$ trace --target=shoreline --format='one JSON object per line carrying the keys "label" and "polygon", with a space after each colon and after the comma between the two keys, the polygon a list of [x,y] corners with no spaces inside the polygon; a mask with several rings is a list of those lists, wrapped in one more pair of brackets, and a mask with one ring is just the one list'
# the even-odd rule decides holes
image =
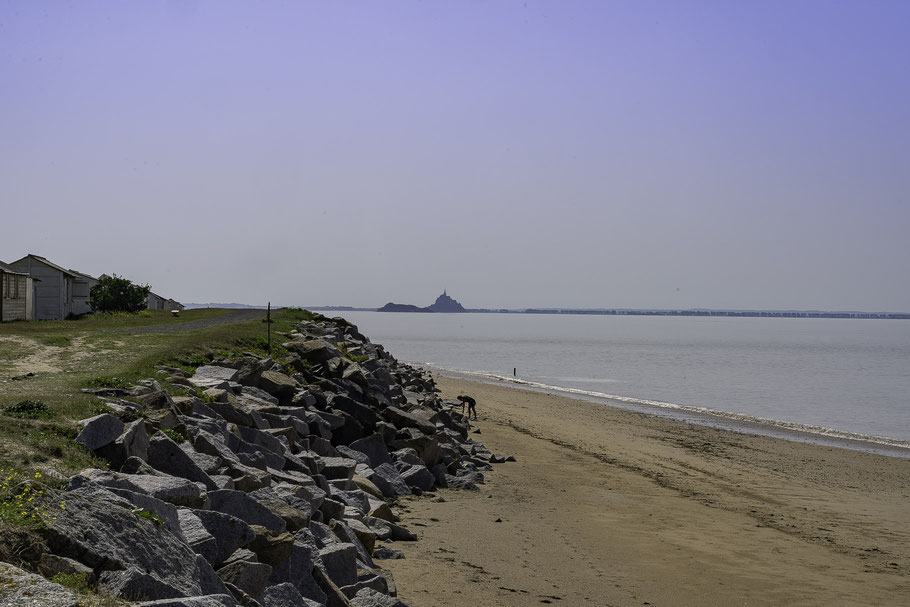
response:
{"label": "shoreline", "polygon": [[436,497],[407,498],[400,505],[403,523],[417,532],[421,541],[397,545],[407,558],[383,563],[394,572],[402,598],[417,607],[553,603],[565,605],[809,605],[902,604],[910,586],[910,460],[700,426],[573,398],[436,375],[436,381],[446,399],[465,392],[477,398],[479,436],[471,435],[496,453],[515,456],[518,462],[498,465],[478,492],[439,490]]}
{"label": "shoreline", "polygon": [[564,397],[691,424],[751,435],[762,436],[807,444],[826,446],[903,459],[910,459],[910,442],[901,440],[785,421],[761,418],[738,413],[621,396],[610,395],[572,388],[567,388],[487,373],[444,368],[425,363],[406,363],[426,370],[441,377]]}

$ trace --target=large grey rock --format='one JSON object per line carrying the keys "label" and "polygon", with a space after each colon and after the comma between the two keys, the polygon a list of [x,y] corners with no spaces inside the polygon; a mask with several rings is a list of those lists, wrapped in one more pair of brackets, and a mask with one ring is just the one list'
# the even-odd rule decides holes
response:
{"label": "large grey rock", "polygon": [[395,449],[413,448],[426,466],[431,468],[441,461],[441,449],[439,443],[434,437],[426,435],[414,428],[406,428],[401,432],[391,444]]}
{"label": "large grey rock", "polygon": [[399,449],[392,453],[393,458],[397,467],[401,469],[411,465],[424,465],[424,463],[415,449],[409,447]]}
{"label": "large grey rock", "polygon": [[350,607],[350,603],[345,595],[322,568],[316,567],[313,571],[313,577],[326,596],[325,603],[326,607]]}
{"label": "large grey rock", "polygon": [[241,394],[237,395],[239,400],[243,397],[250,397],[274,405],[279,405],[279,399],[260,388],[252,385],[244,385]]}
{"label": "large grey rock", "polygon": [[357,489],[348,489],[344,490],[335,488],[332,491],[332,497],[357,510],[362,513],[368,513],[370,509],[369,495],[362,491]]}
{"label": "large grey rock", "polygon": [[337,586],[346,586],[357,582],[357,549],[353,544],[345,543],[339,543],[327,546],[319,551],[324,571]]}
{"label": "large grey rock", "polygon": [[161,476],[165,474],[155,469],[143,460],[137,457],[129,457],[120,468],[120,472],[124,474],[138,474],[152,476]]}
{"label": "large grey rock", "polygon": [[214,565],[218,563],[218,543],[214,536],[207,530],[199,517],[190,509],[183,508],[178,511],[178,518],[181,530],[188,545],[198,554],[204,557],[209,563]]}
{"label": "large grey rock", "polygon": [[191,512],[200,520],[205,530],[215,538],[217,548],[212,561],[213,564],[220,564],[238,549],[248,545],[254,539],[255,535],[249,524],[232,515],[209,510],[195,510]]}
{"label": "large grey rock", "polygon": [[148,601],[134,604],[134,607],[237,607],[238,604],[231,594],[215,594],[210,595]]}
{"label": "large grey rock", "polygon": [[370,460],[365,454],[349,447],[349,446],[341,444],[336,446],[336,449],[341,456],[355,460],[359,464],[370,466]]}
{"label": "large grey rock", "polygon": [[248,545],[248,549],[255,555],[256,561],[268,564],[274,568],[283,566],[292,556],[295,539],[291,533],[273,533],[260,526],[252,526],[256,536],[252,542]]}
{"label": "large grey rock", "polygon": [[184,441],[179,444],[180,447],[195,464],[207,474],[211,477],[217,476],[220,471],[224,469],[226,465],[226,461],[218,456],[214,456],[202,453],[196,450],[190,442]]}
{"label": "large grey rock", "polygon": [[246,387],[254,386],[258,378],[259,374],[270,366],[272,361],[269,359],[261,359],[251,356],[244,356],[236,359],[222,359],[211,362],[214,365],[219,365],[236,369],[237,373],[233,380]]}
{"label": "large grey rock", "polygon": [[211,505],[211,509],[217,511],[232,515],[250,524],[260,525],[272,531],[283,533],[286,529],[286,524],[284,520],[275,514],[265,506],[243,492],[231,490],[209,491],[208,495]]}
{"label": "large grey rock", "polygon": [[[383,499],[384,496],[379,488],[371,481],[365,477],[359,474],[355,474],[352,478],[351,481],[357,488],[379,499]],[[373,473],[372,469],[367,468],[364,472],[371,474]]]}
{"label": "large grey rock", "polygon": [[382,492],[384,496],[389,497],[404,496],[412,494],[410,489],[395,466],[389,463],[385,463],[375,467],[373,475],[366,477],[377,486]]}
{"label": "large grey rock", "polygon": [[236,560],[217,570],[218,575],[225,583],[229,583],[239,588],[254,598],[262,594],[272,573],[272,567],[264,563],[252,562],[241,560]]}
{"label": "large grey rock", "polygon": [[124,570],[104,571],[99,577],[98,585],[107,593],[129,600],[144,599],[169,599],[182,597],[184,593],[178,588],[165,582],[158,577],[132,566]]}
{"label": "large grey rock", "polygon": [[[163,586],[179,590],[177,596],[187,596],[211,594],[226,594],[227,590],[207,561],[194,553],[185,542],[161,526],[132,512],[133,504],[102,488],[85,486],[65,493],[48,492],[45,497],[49,508],[53,507],[57,520],[45,532],[47,544],[54,554],[75,559],[91,567],[109,570],[135,570],[154,579]],[[109,580],[116,588],[129,586],[122,580]],[[66,509],[57,506],[62,499],[66,501]],[[169,598],[161,595],[148,598]]]}
{"label": "large grey rock", "polygon": [[0,606],[5,607],[78,607],[78,600],[74,595],[59,584],[49,582],[39,575],[27,572],[10,564],[0,562]]}
{"label": "large grey rock", "polygon": [[253,428],[247,427],[237,427],[244,441],[266,449],[276,454],[283,456],[290,453],[288,447],[281,439],[270,433]]}
{"label": "large grey rock", "polygon": [[294,394],[298,386],[297,382],[292,378],[282,373],[275,371],[263,371],[257,384],[261,389],[275,397],[281,399],[290,399]]}
{"label": "large grey rock", "polygon": [[350,601],[351,607],[408,607],[407,603],[398,598],[385,595],[370,588],[363,588]]}
{"label": "large grey rock", "polygon": [[311,599],[304,597],[294,585],[290,583],[283,583],[268,587],[262,595],[260,601],[264,607],[321,607],[322,604]]}
{"label": "large grey rock", "polygon": [[[262,468],[271,467],[279,470],[284,469],[286,461],[285,457],[260,445],[248,442],[244,439],[235,437],[229,441],[229,446],[235,450],[239,456],[244,453],[257,459],[265,460]],[[246,465],[255,465],[250,462],[240,458]],[[255,429],[246,428],[247,431]]]}
{"label": "large grey rock", "polygon": [[284,343],[281,345],[286,349],[297,354],[302,358],[312,363],[322,363],[337,357],[343,357],[342,352],[336,347],[330,343],[324,340],[307,340],[303,339]]}
{"label": "large grey rock", "polygon": [[354,362],[351,362],[345,369],[342,375],[342,378],[353,382],[364,389],[369,389],[369,384],[368,377],[361,366]]}
{"label": "large grey rock", "polygon": [[328,400],[329,406],[352,416],[365,426],[372,429],[381,419],[377,413],[370,408],[344,395],[332,395]]}
{"label": "large grey rock", "polygon": [[208,404],[212,411],[221,416],[225,421],[244,426],[254,426],[255,424],[253,417],[249,412],[245,411],[238,407],[228,399],[224,401],[216,401]]}
{"label": "large grey rock", "polygon": [[108,460],[114,468],[120,468],[129,457],[137,457],[143,460],[147,459],[147,454],[149,439],[144,420],[140,419],[126,425],[122,433],[111,443],[97,449],[95,454]]}
{"label": "large grey rock", "polygon": [[203,508],[207,502],[206,497],[199,485],[186,479],[169,476],[153,476],[133,475],[128,480],[153,497],[175,505],[193,508]]}
{"label": "large grey rock", "polygon": [[[336,520],[330,521],[330,527],[341,542],[353,545],[357,552],[357,559],[362,563],[370,567],[375,567],[370,554],[371,545],[369,550],[362,542],[359,536],[348,523],[357,519],[351,519],[348,521]],[[366,526],[361,523],[363,530],[375,541],[375,534],[372,534]]]}
{"label": "large grey rock", "polygon": [[431,436],[435,434],[435,424],[431,423],[424,419],[394,406],[385,409],[382,414],[385,419],[393,424],[398,428],[412,427],[420,430],[423,434]]}
{"label": "large grey rock", "polygon": [[409,487],[415,487],[424,491],[428,491],[433,489],[435,485],[435,478],[431,472],[423,465],[412,465],[401,472],[401,477]]}
{"label": "large grey rock", "polygon": [[95,576],[92,569],[75,560],[58,556],[45,552],[41,554],[38,564],[38,570],[45,578],[52,579],[56,574],[75,575],[84,575],[86,580],[89,584],[93,584],[95,580]]}
{"label": "large grey rock", "polygon": [[333,431],[333,442],[343,444],[348,444],[362,438],[370,433],[358,419],[340,410],[333,409],[339,416],[343,418],[344,422],[340,428]]}
{"label": "large grey rock", "polygon": [[372,531],[376,534],[377,539],[397,541],[417,541],[417,536],[407,529],[387,520],[381,518],[370,516],[364,517],[364,523]]}
{"label": "large grey rock", "polygon": [[321,473],[328,479],[341,479],[350,480],[353,476],[357,464],[357,460],[341,457],[322,457],[323,467]]}
{"label": "large grey rock", "polygon": [[347,597],[351,598],[355,597],[358,592],[366,588],[374,590],[382,595],[386,596],[390,595],[389,588],[387,580],[383,576],[378,574],[370,575],[368,569],[361,569],[358,575],[358,582],[352,585],[342,587],[341,590]]}
{"label": "large grey rock", "polygon": [[[90,480],[88,476],[81,474],[71,477],[67,490],[81,489],[83,495],[90,497],[98,495],[101,500],[112,494],[129,502],[132,509],[146,510],[155,513],[163,522],[163,528],[167,529],[177,537],[183,539],[177,515],[176,507],[172,504],[164,502],[149,495],[137,487],[125,483],[118,486],[111,484],[106,486]],[[112,476],[111,473],[94,469],[87,471],[103,483],[105,475]]]}
{"label": "large grey rock", "polygon": [[319,603],[326,603],[326,594],[317,583],[313,576],[313,571],[316,563],[320,562],[317,548],[312,544],[305,541],[307,535],[303,532],[298,532],[295,538],[290,558],[282,564],[274,567],[272,577],[269,581],[273,584],[291,583],[298,589],[303,596]]}
{"label": "large grey rock", "polygon": [[350,448],[365,454],[369,459],[370,467],[375,468],[380,465],[386,463],[391,464],[392,460],[385,442],[380,434],[374,432],[374,434],[353,442],[349,446]]}
{"label": "large grey rock", "polygon": [[220,366],[208,365],[197,368],[195,373],[192,377],[188,378],[191,383],[204,389],[223,386],[227,383],[235,381],[238,374],[237,370]]}
{"label": "large grey rock", "polygon": [[[367,526],[360,518],[346,517],[344,522],[347,526],[356,536],[368,554],[372,556],[375,548],[377,537],[376,533]],[[369,564],[369,560],[362,561]]]}
{"label": "large grey rock", "polygon": [[262,498],[257,500],[274,514],[280,517],[285,521],[287,530],[292,532],[304,528],[308,525],[312,510],[308,502],[300,500],[305,511],[291,505],[282,499]]}
{"label": "large grey rock", "polygon": [[78,423],[83,426],[81,431],[75,441],[83,446],[90,451],[94,451],[113,442],[123,434],[124,424],[121,420],[112,415],[106,413],[94,417],[82,420]]}
{"label": "large grey rock", "polygon": [[457,476],[446,474],[445,477],[445,486],[449,488],[454,488],[466,490],[478,490],[477,484],[476,484],[471,476]]}
{"label": "large grey rock", "polygon": [[218,432],[211,432],[199,426],[192,441],[195,450],[201,453],[211,456],[220,458],[228,462],[239,463],[240,461],[237,455],[227,444],[223,435]]}
{"label": "large grey rock", "polygon": [[168,474],[204,484],[206,488],[212,490],[217,489],[217,485],[180,447],[162,432],[158,432],[151,438],[148,449],[148,463],[156,469]]}

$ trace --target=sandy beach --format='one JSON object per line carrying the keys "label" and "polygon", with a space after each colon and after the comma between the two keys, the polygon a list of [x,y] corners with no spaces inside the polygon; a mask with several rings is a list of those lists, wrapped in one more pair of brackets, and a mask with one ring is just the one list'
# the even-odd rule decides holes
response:
{"label": "sandy beach", "polygon": [[472,435],[497,453],[516,456],[517,462],[497,465],[479,491],[440,490],[433,496],[410,497],[398,505],[404,523],[418,534],[420,542],[394,544],[407,558],[381,562],[395,574],[400,596],[414,607],[541,604],[609,606],[654,605],[910,605],[910,460],[694,426],[570,398],[437,376],[444,397],[467,393],[477,398],[480,434]]}

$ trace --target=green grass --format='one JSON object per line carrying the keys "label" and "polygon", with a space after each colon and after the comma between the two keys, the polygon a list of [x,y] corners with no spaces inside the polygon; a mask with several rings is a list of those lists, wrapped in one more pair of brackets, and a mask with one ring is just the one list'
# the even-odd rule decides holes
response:
{"label": "green grass", "polygon": [[87,580],[87,574],[85,573],[68,574],[62,573],[58,573],[52,577],[50,581],[59,584],[72,591],[78,593],[88,593],[90,590]]}
{"label": "green grass", "polygon": [[152,511],[145,509],[135,509],[131,512],[137,516],[148,520],[157,526],[160,526],[164,524],[163,519],[156,513]]}
{"label": "green grass", "polygon": [[105,314],[89,314],[77,319],[56,321],[49,320],[0,324],[0,335],[23,335],[27,336],[50,335],[72,335],[99,330],[113,330],[144,326],[177,324],[195,320],[222,316],[232,311],[227,309],[201,308],[182,311],[179,317],[174,317],[170,312],[161,310],[147,311],[136,314],[117,313]]}
{"label": "green grass", "polygon": [[[85,387],[121,387],[152,376],[162,382],[164,376],[157,372],[156,365],[167,364],[191,370],[218,357],[236,357],[246,351],[266,356],[268,325],[257,319],[187,332],[159,332],[132,334],[108,332],[129,327],[184,322],[223,315],[230,310],[201,309],[184,311],[179,318],[153,310],[148,316],[126,315],[89,316],[78,320],[5,323],[0,326],[0,467],[17,470],[25,474],[51,466],[69,475],[86,467],[103,467],[104,463],[88,454],[72,440],[77,434],[76,421],[99,414],[104,409],[100,400],[79,390]],[[297,309],[281,309],[272,311],[272,357],[279,360],[288,354],[279,344],[285,339],[275,332],[289,332],[297,322],[318,317],[309,311]],[[44,407],[34,419],[17,414],[15,407],[24,401],[40,401]],[[21,367],[25,355],[36,371],[33,377],[12,382],[11,377],[25,374],[29,370]],[[62,344],[65,338],[68,345],[49,351],[45,346],[50,338]]]}
{"label": "green grass", "polygon": [[338,342],[334,344],[342,353],[347,359],[353,362],[358,363],[362,363],[366,361],[369,357],[362,355],[355,355],[350,352],[349,351],[343,342]]}
{"label": "green grass", "polygon": [[12,417],[26,419],[53,418],[55,413],[42,402],[27,399],[12,405],[5,406],[2,410],[3,414]]}
{"label": "green grass", "polygon": [[66,334],[54,333],[49,333],[47,334],[40,334],[36,336],[36,340],[42,345],[56,347],[68,347],[72,345],[72,336]]}

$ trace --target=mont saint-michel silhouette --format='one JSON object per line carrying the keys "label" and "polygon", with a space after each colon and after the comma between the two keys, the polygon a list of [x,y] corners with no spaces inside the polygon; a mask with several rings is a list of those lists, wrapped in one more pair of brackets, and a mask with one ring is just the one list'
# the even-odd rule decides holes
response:
{"label": "mont saint-michel silhouette", "polygon": [[465,308],[456,300],[447,295],[446,290],[440,295],[432,305],[425,307],[420,307],[409,304],[399,304],[391,302],[376,310],[380,312],[423,312],[446,313],[459,313],[466,312]]}

